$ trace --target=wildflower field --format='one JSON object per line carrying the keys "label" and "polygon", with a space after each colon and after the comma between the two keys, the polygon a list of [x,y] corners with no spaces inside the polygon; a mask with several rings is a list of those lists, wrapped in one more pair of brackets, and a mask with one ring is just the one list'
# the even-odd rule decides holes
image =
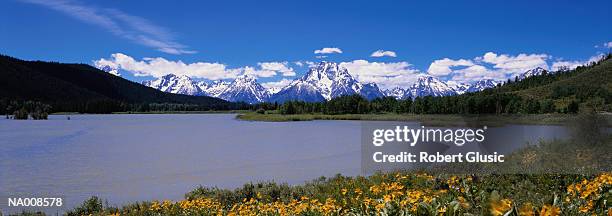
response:
{"label": "wildflower field", "polygon": [[186,194],[184,200],[176,201],[169,200],[140,202],[119,207],[103,206],[100,199],[93,197],[66,214],[69,215],[612,215],[612,173],[602,173],[595,175],[523,175],[515,174],[478,176],[474,175],[444,175],[434,176],[423,173],[381,173],[366,177],[346,177],[338,175],[332,178],[321,178],[302,185],[292,186],[286,184],[266,183],[249,183],[240,188],[233,190],[200,187]]}

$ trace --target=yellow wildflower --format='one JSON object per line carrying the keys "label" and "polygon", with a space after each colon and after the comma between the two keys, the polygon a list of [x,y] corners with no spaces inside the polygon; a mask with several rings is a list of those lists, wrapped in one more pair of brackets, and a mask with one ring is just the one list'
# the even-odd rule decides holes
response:
{"label": "yellow wildflower", "polygon": [[548,205],[544,205],[541,210],[540,215],[541,216],[555,216],[560,215],[560,208],[555,206]]}
{"label": "yellow wildflower", "polygon": [[518,214],[521,216],[532,216],[536,214],[534,214],[533,205],[530,203],[524,203],[521,208],[518,210]]}
{"label": "yellow wildflower", "polygon": [[512,205],[512,201],[508,199],[505,199],[501,200],[492,200],[491,204],[490,202],[491,208],[491,214],[494,215],[503,215],[510,210]]}

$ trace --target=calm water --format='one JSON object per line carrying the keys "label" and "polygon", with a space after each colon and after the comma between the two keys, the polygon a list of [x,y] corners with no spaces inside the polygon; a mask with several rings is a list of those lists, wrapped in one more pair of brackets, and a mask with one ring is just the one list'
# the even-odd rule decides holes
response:
{"label": "calm water", "polygon": [[[11,195],[61,195],[65,197],[67,206],[71,208],[94,194],[114,204],[140,200],[167,199],[180,199],[187,192],[199,185],[234,188],[250,181],[272,180],[296,184],[322,176],[330,176],[340,173],[344,175],[359,175],[361,171],[360,139],[361,123],[357,121],[262,122],[235,121],[233,114],[207,114],[149,115],[74,115],[69,122],[65,116],[54,115],[47,121],[28,121],[0,120],[0,197]],[[543,130],[547,134],[560,134],[556,126],[522,126],[522,130],[533,131]]]}

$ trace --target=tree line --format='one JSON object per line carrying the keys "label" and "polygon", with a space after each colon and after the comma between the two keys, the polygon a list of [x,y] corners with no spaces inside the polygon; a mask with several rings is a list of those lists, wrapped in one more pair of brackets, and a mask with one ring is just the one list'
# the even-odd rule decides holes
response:
{"label": "tree line", "polygon": [[208,104],[163,103],[130,103],[107,99],[94,100],[82,102],[76,102],[72,101],[68,102],[45,103],[45,102],[26,100],[28,101],[17,100],[13,100],[6,98],[0,98],[0,115],[11,115],[22,117],[24,113],[28,114],[33,118],[39,114],[44,114],[45,118],[48,113],[63,112],[91,113],[106,114],[116,112],[163,112],[186,111],[205,111],[228,110],[245,110],[254,109],[253,106],[245,103],[230,103]]}
{"label": "tree line", "polygon": [[376,113],[425,114],[515,114],[520,113],[525,114],[548,113],[576,113],[579,109],[579,103],[576,101],[571,101],[566,107],[558,108],[554,107],[553,100],[544,100],[526,99],[517,95],[507,94],[498,94],[482,96],[469,95],[437,97],[429,96],[412,99],[398,100],[393,97],[388,97],[378,98],[370,101],[359,95],[356,94],[337,97],[328,101],[318,102],[289,101],[282,104],[260,104],[260,110],[276,110],[281,114],[311,114],[316,113],[336,115],[339,114],[372,114]]}

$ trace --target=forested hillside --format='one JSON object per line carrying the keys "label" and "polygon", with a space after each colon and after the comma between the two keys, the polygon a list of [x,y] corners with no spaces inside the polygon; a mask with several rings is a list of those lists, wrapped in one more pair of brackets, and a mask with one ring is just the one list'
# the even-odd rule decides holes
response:
{"label": "forested hillside", "polygon": [[105,113],[119,111],[147,111],[154,107],[164,110],[223,110],[240,108],[241,104],[232,103],[216,98],[200,96],[190,96],[165,93],[110,74],[85,64],[70,64],[36,61],[26,61],[6,56],[0,55],[0,105],[0,112],[12,113],[14,109],[27,101],[41,102],[51,106],[51,111],[97,113]]}

